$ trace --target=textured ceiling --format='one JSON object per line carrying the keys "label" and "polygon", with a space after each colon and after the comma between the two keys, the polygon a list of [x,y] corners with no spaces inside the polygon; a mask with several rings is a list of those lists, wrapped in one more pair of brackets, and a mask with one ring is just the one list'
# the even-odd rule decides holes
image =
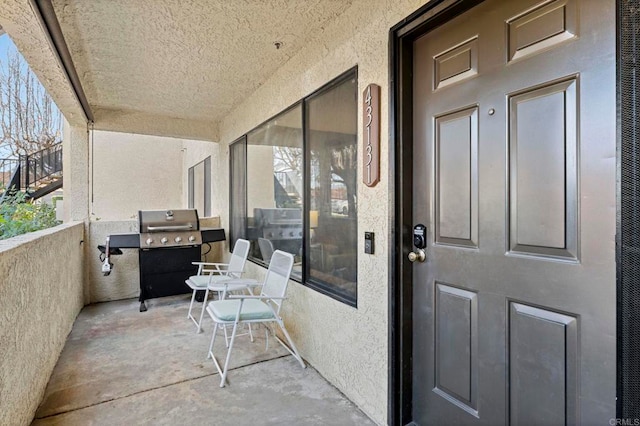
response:
{"label": "textured ceiling", "polygon": [[[284,63],[324,30],[325,25],[346,10],[353,0],[65,0],[53,0],[54,8],[89,103],[92,109],[149,117],[163,117],[187,121],[217,123],[236,105],[244,100]],[[283,42],[279,50],[274,45],[275,41]]]}

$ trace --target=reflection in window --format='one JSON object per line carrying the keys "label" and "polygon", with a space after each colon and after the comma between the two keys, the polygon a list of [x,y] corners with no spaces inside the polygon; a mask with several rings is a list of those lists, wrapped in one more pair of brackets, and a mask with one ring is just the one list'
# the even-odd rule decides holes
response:
{"label": "reflection in window", "polygon": [[[279,249],[292,253],[296,260],[292,277],[310,287],[342,302],[355,306],[357,305],[357,72],[354,68],[295,106],[275,117],[239,139],[230,146],[230,234],[230,248],[239,237],[251,240],[250,260],[267,265],[274,250]],[[303,125],[303,105],[306,113]]]}
{"label": "reflection in window", "polygon": [[[251,242],[250,258],[268,263],[273,251],[279,249],[293,254],[298,265],[301,261],[303,228],[302,215],[303,189],[302,109],[300,104],[255,129],[247,135],[246,163],[247,171],[247,237]],[[300,279],[302,274],[301,266],[295,265],[293,276]]]}
{"label": "reflection in window", "polygon": [[307,262],[308,272],[307,279],[311,285],[322,291],[330,293],[348,303],[355,304],[357,292],[357,139],[357,84],[355,71],[348,74],[328,88],[315,95],[306,102],[307,150],[310,161],[309,168],[309,246]]}

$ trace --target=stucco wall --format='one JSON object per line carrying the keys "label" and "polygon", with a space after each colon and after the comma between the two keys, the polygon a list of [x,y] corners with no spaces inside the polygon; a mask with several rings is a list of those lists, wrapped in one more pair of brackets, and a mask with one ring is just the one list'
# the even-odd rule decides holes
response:
{"label": "stucco wall", "polygon": [[[380,425],[387,422],[388,320],[388,288],[390,257],[390,216],[392,212],[393,183],[389,147],[388,105],[389,81],[388,45],[389,29],[424,4],[424,0],[360,0],[329,25],[299,54],[295,56],[268,81],[233,111],[220,125],[220,139],[223,144],[227,144],[352,67],[358,65],[359,104],[362,102],[362,92],[369,83],[381,85],[381,181],[375,188],[369,188],[362,184],[362,162],[358,161],[358,253],[358,309],[352,308],[294,282],[289,287],[289,300],[283,313],[289,329],[304,358]],[[376,235],[376,255],[363,254],[363,233],[372,230]],[[362,146],[362,111],[358,110],[358,144]],[[228,177],[228,146],[223,146],[226,160],[219,165],[227,172],[220,175]],[[257,275],[263,273],[255,264],[249,264],[249,273]],[[216,182],[221,189],[228,188],[227,178]],[[222,221],[228,224],[228,215]]]}
{"label": "stucco wall", "polygon": [[105,244],[107,235],[116,234],[138,233],[138,221],[132,220],[128,221],[90,221],[87,242],[85,249],[85,262],[87,267],[89,303],[94,303],[138,297],[140,291],[138,249],[122,249],[123,254],[111,257],[111,262],[114,266],[110,275],[104,276],[101,271],[102,263],[99,258],[100,253],[96,246]]}
{"label": "stucco wall", "polygon": [[74,321],[83,306],[83,250],[84,224],[76,222],[0,241],[0,334],[0,425],[26,425],[30,424],[43,395],[51,373],[63,348]]}
{"label": "stucco wall", "polygon": [[92,220],[103,220],[112,221],[137,219],[137,211],[142,210],[176,208],[182,208],[183,176],[183,139],[125,133],[101,131],[94,131],[89,141],[92,147],[91,176],[90,186],[92,193],[90,212]]}

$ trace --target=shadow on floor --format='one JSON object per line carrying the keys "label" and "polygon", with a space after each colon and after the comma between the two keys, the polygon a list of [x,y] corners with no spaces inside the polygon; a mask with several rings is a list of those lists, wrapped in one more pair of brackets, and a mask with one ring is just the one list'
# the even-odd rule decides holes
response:
{"label": "shadow on floor", "polygon": [[[147,301],[149,311],[139,313],[137,299],[97,304],[85,307],[76,320],[48,384],[44,397],[32,425],[175,425],[268,425],[272,424],[361,425],[374,424],[356,407],[312,368],[302,369],[293,357],[270,336],[269,347],[265,349],[265,329],[254,331],[256,341],[252,343],[247,335],[236,339],[227,386],[220,389],[218,376],[212,361],[206,357],[213,324],[205,319],[204,333],[195,334],[195,326],[187,317],[189,294]],[[223,339],[216,339],[216,354],[223,359],[225,352]]]}

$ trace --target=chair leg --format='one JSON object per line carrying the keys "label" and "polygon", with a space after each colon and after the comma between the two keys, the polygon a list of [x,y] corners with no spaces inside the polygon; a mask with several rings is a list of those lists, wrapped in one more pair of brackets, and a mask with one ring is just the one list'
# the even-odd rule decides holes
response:
{"label": "chair leg", "polygon": [[[220,325],[223,329],[224,334],[225,338],[225,345],[228,349],[229,345],[229,339],[227,331],[226,324]],[[222,291],[218,291],[218,300],[222,300],[226,299],[227,290],[226,289]]]}
{"label": "chair leg", "polygon": [[247,325],[249,330],[250,340],[252,344],[254,341],[254,336],[253,336],[251,323],[247,323]]}
{"label": "chair leg", "polygon": [[[225,339],[225,343],[227,348],[229,347],[229,343],[230,339],[228,336],[226,325],[222,325],[223,331],[224,329]],[[249,323],[245,324],[247,325],[249,330],[250,340],[253,344],[254,340],[254,339],[252,331],[251,324]]]}
{"label": "chair leg", "polygon": [[225,338],[225,345],[228,349],[229,345],[229,339],[227,331],[226,324],[222,325],[222,326]]}
{"label": "chair leg", "polygon": [[205,295],[203,300],[201,312],[199,320],[197,324],[198,330],[197,328],[197,333],[199,333],[203,331],[202,326],[202,322],[204,314],[208,299],[209,291],[208,287],[205,292]]}
{"label": "chair leg", "polygon": [[217,330],[220,325],[216,323],[214,323],[214,327],[210,344],[208,352],[207,358],[209,358],[213,357],[213,352],[212,352],[216,336],[217,332]]}
{"label": "chair leg", "polygon": [[[223,371],[218,361],[213,353],[213,348],[218,328],[223,325],[221,325],[216,323],[214,325],[214,329],[208,353],[207,358],[211,358],[220,376],[226,377],[226,375],[223,375]],[[220,387],[224,387],[224,378],[221,383]]]}
{"label": "chair leg", "polygon": [[194,288],[193,292],[192,297],[191,299],[189,308],[187,317],[188,319],[192,318],[191,314],[196,294],[196,290]]}
{"label": "chair leg", "polygon": [[[253,344],[254,341],[254,337],[252,331],[252,327],[251,323],[247,323],[249,331],[250,339],[250,340]],[[249,287],[247,290],[247,291],[249,295],[253,295],[253,292],[251,288]]]}
{"label": "chair leg", "polygon": [[[202,322],[202,314],[201,312],[200,320],[198,322],[193,315],[193,307],[195,299],[196,294],[198,290],[194,289],[193,292],[189,308],[188,314],[188,318],[192,320],[196,326],[197,328],[196,333],[198,333],[202,332],[201,324]],[[204,311],[204,307],[205,307],[208,295],[208,289],[205,293],[205,298],[203,302],[203,313]]]}
{"label": "chair leg", "polygon": [[228,366],[230,359],[236,333],[238,324],[237,320],[234,324],[230,341],[224,366],[220,384],[220,387],[224,387],[228,370]]}
{"label": "chair leg", "polygon": [[277,335],[275,336],[278,341],[296,358],[302,367],[302,368],[306,368],[306,366],[299,354],[296,347],[290,337],[286,329],[282,320],[280,318],[276,320],[282,331],[290,347],[288,347],[279,339]]}

